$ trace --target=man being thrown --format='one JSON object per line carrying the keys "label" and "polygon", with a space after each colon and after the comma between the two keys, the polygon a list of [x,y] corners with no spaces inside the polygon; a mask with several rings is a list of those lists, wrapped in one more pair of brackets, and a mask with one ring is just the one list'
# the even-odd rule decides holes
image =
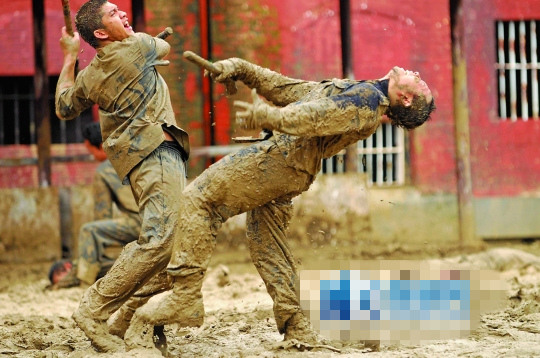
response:
{"label": "man being thrown", "polygon": [[[117,310],[153,277],[164,270],[170,258],[170,250],[177,227],[177,207],[186,179],[185,162],[189,153],[188,135],[179,125],[174,114],[167,85],[155,67],[169,64],[164,58],[171,48],[165,40],[142,33],[135,33],[131,27],[126,14],[115,5],[105,0],[90,0],[81,6],[75,20],[77,31],[72,38],[63,27],[60,43],[64,55],[64,59],[55,94],[56,112],[59,118],[67,120],[77,117],[81,112],[95,104],[99,105],[99,112],[104,150],[123,184],[130,184],[141,218],[141,227],[137,241],[127,245],[107,274],[86,290],[73,318],[77,324],[91,340],[94,347],[101,351],[115,351],[123,349],[123,340],[110,334],[107,320]],[[75,76],[74,69],[80,45],[78,34],[98,51],[90,64]],[[202,321],[201,314],[195,310],[192,319],[196,322]],[[168,286],[167,275],[160,275],[164,280],[163,285]],[[121,329],[117,334],[122,335]]]}
{"label": "man being thrown", "polygon": [[[321,169],[321,159],[331,157],[348,146],[373,134],[386,114],[392,124],[410,130],[426,122],[435,108],[432,92],[417,73],[394,67],[384,77],[377,80],[359,81],[337,79],[320,82],[293,79],[237,58],[233,58],[213,63],[222,73],[214,76],[216,81],[238,80],[255,90],[275,105],[265,104],[253,91],[253,103],[234,102],[239,109],[237,120],[248,128],[262,128],[274,131],[272,136],[225,157],[211,166],[185,188],[180,206],[179,229],[175,238],[172,256],[167,268],[174,281],[172,290],[151,298],[148,303],[137,310],[125,335],[127,348],[152,347],[149,326],[183,321],[187,298],[199,303],[202,297],[200,289],[216,240],[216,234],[222,223],[233,216],[247,211],[247,233],[250,255],[274,303],[273,309],[278,330],[284,335],[285,340],[294,339],[310,344],[317,342],[317,337],[301,310],[295,291],[296,268],[295,262],[287,244],[286,232],[292,213],[292,198],[307,190]],[[198,289],[197,295],[187,296],[183,290],[195,284]]]}

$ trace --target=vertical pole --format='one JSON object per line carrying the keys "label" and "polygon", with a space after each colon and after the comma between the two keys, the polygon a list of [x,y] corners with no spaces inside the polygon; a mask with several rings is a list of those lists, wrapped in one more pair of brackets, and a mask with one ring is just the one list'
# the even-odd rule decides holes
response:
{"label": "vertical pole", "polygon": [[469,113],[467,81],[467,72],[466,59],[463,47],[463,42],[465,38],[464,13],[463,11],[462,0],[451,0],[452,34],[453,76],[453,80],[454,84],[453,89],[455,122],[456,156],[456,160],[459,221],[459,242],[462,247],[466,242],[471,243],[475,238],[474,202],[473,201],[471,171],[470,152]]}
{"label": "vertical pole", "polygon": [[340,0],[340,20],[341,42],[342,66],[342,76],[345,78],[354,79],[354,73],[352,63],[352,56],[351,33],[350,10],[350,0]]}
{"label": "vertical pole", "polygon": [[132,0],[132,6],[134,30],[138,32],[145,32],[146,30],[146,24],[144,10],[144,0]]}
{"label": "vertical pole", "polygon": [[[202,77],[203,101],[203,113],[204,143],[205,146],[210,146],[215,145],[214,116],[213,107],[214,107],[213,98],[213,86],[210,77]],[[211,40],[210,17],[210,0],[199,0],[200,17],[201,51],[201,57],[211,60],[212,55]],[[214,162],[215,162],[214,157],[209,157],[206,166],[208,166]]]}
{"label": "vertical pole", "polygon": [[49,187],[51,184],[51,156],[50,152],[51,140],[50,108],[49,107],[49,84],[47,71],[46,50],[45,21],[44,0],[33,0],[32,4],[35,71],[34,78],[34,91],[35,95],[34,104],[34,110],[37,130],[38,160],[38,183],[40,187]]}
{"label": "vertical pole", "polygon": [[[354,73],[352,63],[351,27],[350,18],[350,0],[340,0],[340,23],[341,39],[342,77],[345,78],[354,79]],[[358,172],[357,147],[358,143],[354,143],[346,148],[345,161],[345,167],[347,172]]]}

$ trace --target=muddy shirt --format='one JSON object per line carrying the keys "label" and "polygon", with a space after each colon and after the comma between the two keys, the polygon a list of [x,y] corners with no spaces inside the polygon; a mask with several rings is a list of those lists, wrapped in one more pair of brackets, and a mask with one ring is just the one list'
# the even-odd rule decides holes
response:
{"label": "muddy shirt", "polygon": [[388,80],[359,81],[344,79],[333,79],[320,82],[301,80],[288,77],[238,58],[231,58],[227,66],[233,67],[233,78],[243,81],[249,88],[255,88],[257,92],[278,107],[263,105],[262,110],[263,115],[260,121],[261,127],[275,131],[271,140],[279,147],[286,159],[287,164],[312,175],[317,175],[321,168],[321,160],[332,156],[353,143],[368,137],[375,132],[389,106],[388,91]]}
{"label": "muddy shirt", "polygon": [[388,80],[378,81],[359,81],[335,79],[321,82],[298,101],[279,109],[280,113],[278,120],[274,128],[287,134],[276,133],[277,144],[285,155],[288,164],[315,176],[321,170],[321,159],[332,157],[348,146],[372,135],[380,124],[382,116],[388,107],[389,101],[387,97],[388,87]]}
{"label": "muddy shirt", "polygon": [[105,160],[97,167],[93,183],[94,205],[94,220],[101,220],[113,218],[113,202],[121,213],[135,217],[139,220],[138,208],[131,190],[130,186],[123,185],[109,160]]}
{"label": "muddy shirt", "polygon": [[170,51],[170,46],[167,42],[144,33],[137,33],[122,41],[114,42],[100,49],[89,65],[77,75],[74,86],[61,91],[56,99],[56,107],[64,119],[72,119],[94,104],[99,105],[99,110],[102,133],[104,139],[103,148],[120,178],[124,179],[130,171],[134,167],[163,142],[164,138],[163,129],[171,134],[189,155],[189,143],[187,133],[181,129],[175,118],[170,99],[169,90],[164,80],[154,66],[169,64],[163,58]]}

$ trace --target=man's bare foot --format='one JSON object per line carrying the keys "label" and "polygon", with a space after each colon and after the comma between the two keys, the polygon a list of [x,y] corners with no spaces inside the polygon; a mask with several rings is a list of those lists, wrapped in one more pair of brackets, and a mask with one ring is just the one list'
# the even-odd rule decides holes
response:
{"label": "man's bare foot", "polygon": [[86,335],[90,340],[94,348],[101,352],[118,352],[123,351],[123,344],[122,340],[115,336],[109,334],[106,321],[97,320],[92,318],[90,314],[86,311],[84,307],[80,306],[73,314],[72,317],[78,326]]}

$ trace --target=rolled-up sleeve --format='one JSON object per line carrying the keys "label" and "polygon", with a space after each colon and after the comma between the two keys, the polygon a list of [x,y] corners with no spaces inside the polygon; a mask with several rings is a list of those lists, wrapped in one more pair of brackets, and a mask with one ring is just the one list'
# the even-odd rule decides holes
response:
{"label": "rolled-up sleeve", "polygon": [[93,103],[88,97],[85,90],[84,83],[82,79],[83,75],[80,73],[77,77],[74,86],[60,90],[55,99],[56,112],[59,113],[61,119],[66,120],[74,119],[82,112],[93,105]]}

